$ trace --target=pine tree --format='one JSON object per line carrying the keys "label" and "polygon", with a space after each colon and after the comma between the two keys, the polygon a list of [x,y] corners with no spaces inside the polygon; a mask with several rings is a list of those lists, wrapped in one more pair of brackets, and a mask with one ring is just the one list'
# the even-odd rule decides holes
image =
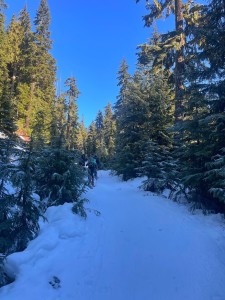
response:
{"label": "pine tree", "polygon": [[15,111],[15,107],[13,101],[13,96],[11,92],[11,85],[9,81],[8,80],[4,82],[4,86],[2,92],[1,100],[0,105],[0,131],[4,133],[9,136],[13,135],[16,130],[16,124]]}
{"label": "pine tree", "polygon": [[117,76],[118,82],[118,84],[116,85],[120,86],[120,89],[118,97],[114,107],[116,119],[118,123],[119,121],[119,119],[122,112],[122,108],[126,105],[125,100],[126,102],[127,87],[131,77],[128,72],[128,66],[125,59],[124,59],[121,64],[120,68],[118,72],[118,78]]}
{"label": "pine tree", "polygon": [[35,69],[36,53],[36,46],[34,42],[34,35],[31,29],[31,23],[30,16],[27,10],[27,6],[20,12],[19,16],[20,28],[22,37],[20,47],[20,61],[19,63],[20,67],[17,79],[18,82],[16,98],[17,106],[17,110],[18,122],[17,120],[18,128],[18,133],[22,135],[26,135],[30,136],[32,131],[31,126],[33,119],[35,115],[35,107],[38,102],[38,96],[35,92],[36,88],[35,77],[36,67]]}
{"label": "pine tree", "polygon": [[223,205],[217,201],[225,202],[223,182],[224,175],[223,171],[224,127],[225,122],[224,113],[225,102],[224,99],[225,92],[224,83],[224,48],[221,46],[225,37],[223,29],[224,21],[224,3],[221,1],[213,1],[207,5],[197,5],[190,9],[190,17],[187,24],[187,33],[190,39],[188,46],[189,53],[188,58],[192,63],[189,63],[187,73],[188,86],[187,91],[188,100],[186,112],[186,119],[184,123],[185,139],[185,144],[181,152],[181,156],[183,175],[182,179],[184,186],[188,188],[191,200],[196,202],[196,205],[207,207],[212,210],[224,209]]}
{"label": "pine tree", "polygon": [[139,170],[141,176],[146,176],[148,180],[144,180],[141,186],[145,191],[150,191],[156,193],[161,193],[167,188],[172,190],[175,188],[174,183],[174,177],[176,178],[173,173],[176,169],[174,166],[174,159],[168,146],[158,144],[158,143],[153,141],[149,141],[146,145],[146,150],[145,148],[146,153],[145,160],[143,160],[142,165]]}
{"label": "pine tree", "polygon": [[73,149],[77,149],[77,145],[78,127],[78,107],[76,101],[79,95],[79,92],[76,85],[76,81],[74,77],[71,77],[66,80],[65,84],[68,88],[68,89],[65,94],[68,98],[68,106],[67,119],[66,134],[66,138],[67,148],[71,150]]}
{"label": "pine tree", "polygon": [[[50,23],[50,14],[48,6],[46,0],[41,0],[34,22],[35,27],[34,38],[35,47],[34,48],[33,70],[31,86],[31,95],[36,98],[35,105],[32,109],[32,114],[35,115],[38,111],[42,111],[44,116],[44,123],[46,127],[46,136],[48,135],[50,140],[50,127],[52,116],[52,112],[54,108],[55,89],[56,73],[55,61],[50,53],[52,42],[50,38],[50,33],[49,29]],[[32,120],[30,120],[31,127],[32,129]]]}
{"label": "pine tree", "polygon": [[61,140],[57,139],[55,143],[51,147],[47,146],[43,149],[39,155],[36,160],[36,169],[35,173],[36,181],[36,191],[40,196],[43,201],[45,201],[47,206],[57,205],[61,205],[65,203],[72,203],[77,204],[81,200],[80,198],[82,194],[85,190],[85,186],[84,177],[83,171],[79,164],[79,153],[67,149]]}
{"label": "pine tree", "polygon": [[82,118],[81,122],[79,124],[79,129],[77,138],[78,148],[81,153],[87,153],[87,135],[88,135],[86,127],[85,128],[84,118]]}
{"label": "pine tree", "polygon": [[5,29],[5,16],[4,11],[6,7],[6,5],[4,1],[2,0],[0,0],[0,106],[1,104],[1,99],[3,91],[4,85],[8,78],[7,62],[7,58],[6,43],[7,43]]}
{"label": "pine tree", "polygon": [[[185,70],[184,57],[184,47],[185,43],[184,26],[184,13],[183,15],[184,5],[182,4],[182,0],[170,0],[161,2],[155,1],[151,4],[147,1],[146,7],[149,11],[149,13],[143,17],[146,26],[151,26],[154,20],[160,19],[164,14],[167,18],[173,12],[175,16],[175,31],[173,31],[163,35],[161,46],[161,49],[156,49],[160,51],[159,52],[163,51],[164,55],[168,53],[171,58],[172,58],[170,54],[174,52],[173,56],[173,60],[175,65],[174,70],[175,94],[175,112],[174,112],[176,128],[180,128],[184,114],[184,103],[185,99],[184,94],[184,74]],[[141,0],[136,0],[136,3],[140,1]],[[167,55],[167,62],[169,57]],[[176,137],[178,138],[178,134]]]}
{"label": "pine tree", "polygon": [[12,18],[7,31],[7,38],[8,44],[7,42],[8,61],[8,65],[7,63],[8,68],[9,76],[11,87],[11,94],[14,98],[16,95],[17,77],[20,70],[20,64],[21,50],[20,52],[21,46],[22,34],[20,24],[18,20],[15,15]]}
{"label": "pine tree", "polygon": [[101,162],[106,155],[106,148],[104,142],[104,117],[102,111],[99,110],[97,116],[95,120],[96,134],[96,153],[92,153],[95,154],[100,158]]}
{"label": "pine tree", "polygon": [[8,42],[7,35],[5,31],[5,21],[4,10],[6,7],[4,1],[0,1],[0,131],[8,135],[12,135],[16,129],[15,118],[14,92],[12,83],[13,79],[9,73],[8,66],[10,59],[8,51],[7,52],[8,46]]}
{"label": "pine tree", "polygon": [[146,89],[148,108],[145,122],[147,123],[144,128],[148,133],[148,137],[143,140],[143,146],[142,150],[144,158],[138,170],[140,176],[146,176],[148,180],[144,180],[142,187],[146,190],[158,193],[161,193],[164,189],[169,188],[174,189],[174,176],[177,181],[176,174],[176,167],[172,152],[172,146],[173,136],[167,129],[171,127],[173,119],[173,94],[172,87],[168,84],[166,76],[162,72],[159,74],[155,74],[154,69],[151,64],[144,68],[145,73],[147,69],[146,79]]}
{"label": "pine tree", "polygon": [[0,255],[0,287],[1,287],[14,281],[10,278],[9,277],[6,273],[5,268],[5,257],[6,259],[5,255],[1,254]]}
{"label": "pine tree", "polygon": [[115,154],[115,145],[116,125],[116,121],[112,110],[112,106],[110,102],[109,101],[106,107],[105,106],[104,115],[103,125],[104,131],[104,142],[106,149],[107,153],[106,154],[106,161],[108,164],[109,165],[111,164]]}
{"label": "pine tree", "polygon": [[65,144],[66,138],[67,115],[68,108],[66,103],[67,101],[64,95],[58,95],[60,96],[56,97],[54,106],[52,122],[51,123],[51,134],[50,145],[54,147],[58,144],[59,144],[59,148],[60,147]]}
{"label": "pine tree", "polygon": [[[28,242],[36,236],[39,230],[39,226],[38,221],[41,214],[37,204],[33,196],[33,188],[34,180],[33,182],[34,162],[34,154],[32,150],[32,144],[29,144],[26,149],[24,144],[23,146],[23,150],[17,149],[14,155],[15,159],[6,165],[3,165],[1,173],[1,188],[0,195],[1,199],[0,204],[0,215],[1,223],[0,230],[1,234],[0,251],[6,255],[7,255],[16,251],[21,251],[25,249]],[[8,191],[7,183],[11,183],[15,191]]]}
{"label": "pine tree", "polygon": [[[140,166],[141,162],[143,159],[143,154],[141,149],[145,139],[148,134],[143,125],[146,121],[147,111],[147,104],[146,99],[147,99],[145,91],[142,86],[142,80],[139,72],[136,72],[133,79],[129,81],[126,87],[126,93],[122,95],[123,102],[119,109],[116,110],[117,124],[116,147],[115,163],[114,167],[117,173],[122,175],[123,179],[126,180],[133,178],[137,176],[137,167]],[[120,101],[120,97],[118,101]]]}
{"label": "pine tree", "polygon": [[95,123],[93,120],[91,124],[88,128],[87,143],[87,155],[90,156],[91,156],[96,153],[97,147],[96,138],[97,136]]}

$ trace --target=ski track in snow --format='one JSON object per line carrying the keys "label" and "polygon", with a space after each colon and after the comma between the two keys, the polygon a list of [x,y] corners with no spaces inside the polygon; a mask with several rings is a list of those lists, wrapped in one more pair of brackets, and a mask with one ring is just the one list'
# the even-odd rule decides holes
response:
{"label": "ski track in snow", "polygon": [[[118,177],[112,176],[106,171],[100,171],[98,180],[95,188],[88,191],[86,197],[91,201],[86,206],[91,209],[86,221],[70,213],[71,204],[66,204],[60,207],[53,207],[47,210],[48,223],[41,222],[41,231],[39,237],[29,243],[28,248],[23,252],[11,254],[8,259],[8,270],[16,274],[17,278],[15,282],[0,289],[0,300],[7,300],[225,300],[225,248],[224,223],[219,215],[204,216],[199,213],[194,215],[189,212],[186,206],[175,203],[170,200],[141,191],[136,187],[141,183],[140,179],[126,182],[121,182]],[[54,289],[49,283],[53,276],[60,278],[60,287]],[[95,216],[94,209],[101,212],[100,216]]]}

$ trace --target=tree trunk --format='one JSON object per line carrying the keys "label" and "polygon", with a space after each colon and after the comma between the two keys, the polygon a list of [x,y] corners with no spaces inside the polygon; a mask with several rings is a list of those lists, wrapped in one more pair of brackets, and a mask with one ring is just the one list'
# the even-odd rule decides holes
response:
{"label": "tree trunk", "polygon": [[182,0],[175,0],[175,22],[176,30],[178,34],[179,42],[180,43],[179,48],[176,52],[175,73],[175,124],[178,125],[182,121],[184,110],[183,102],[184,100],[184,42],[183,21],[182,4]]}

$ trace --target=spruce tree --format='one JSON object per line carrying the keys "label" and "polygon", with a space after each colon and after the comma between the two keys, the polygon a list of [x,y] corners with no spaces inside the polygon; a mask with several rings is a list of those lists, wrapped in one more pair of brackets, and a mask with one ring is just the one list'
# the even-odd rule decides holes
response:
{"label": "spruce tree", "polygon": [[145,139],[148,134],[144,127],[144,123],[146,122],[146,116],[148,115],[147,108],[148,108],[146,100],[147,99],[145,91],[142,85],[142,79],[139,72],[136,72],[132,80],[127,83],[125,95],[122,89],[122,98],[119,98],[118,101],[123,100],[122,103],[116,111],[117,124],[116,145],[116,150],[115,163],[114,167],[117,173],[122,175],[123,179],[126,180],[133,178],[137,176],[137,167],[140,166],[141,162],[143,158],[143,154],[141,149]]}
{"label": "spruce tree", "polygon": [[78,134],[77,138],[78,148],[81,153],[87,153],[87,135],[88,135],[86,127],[85,128],[84,118],[82,118],[82,119],[78,126]]}
{"label": "spruce tree", "polygon": [[82,169],[79,164],[79,153],[74,151],[68,150],[62,140],[61,141],[59,136],[50,148],[49,146],[44,147],[40,154],[36,160],[36,169],[35,173],[36,179],[36,190],[41,198],[41,200],[45,202],[47,207],[54,205],[61,205],[65,203],[72,203],[77,204],[81,200],[80,198],[85,189],[84,175]]}
{"label": "spruce tree", "polygon": [[98,154],[97,155],[100,159],[102,161],[106,155],[106,149],[104,141],[104,117],[102,111],[99,110],[97,114],[97,116],[95,120],[96,134],[96,153],[92,153],[94,154]]}
{"label": "spruce tree", "polygon": [[67,148],[71,150],[76,149],[77,149],[77,145],[78,127],[78,107],[76,102],[79,95],[79,92],[76,85],[76,81],[74,77],[71,77],[66,80],[65,84],[68,88],[68,89],[65,94],[68,98],[67,118],[66,133],[66,138]]}
{"label": "spruce tree", "polygon": [[97,148],[97,144],[96,140],[97,136],[95,123],[93,120],[92,122],[88,128],[87,143],[87,155],[90,156],[91,156],[96,153]]}
{"label": "spruce tree", "polygon": [[115,120],[113,112],[111,103],[109,101],[106,107],[105,106],[104,115],[103,125],[104,131],[104,142],[106,149],[106,161],[109,166],[111,164],[115,154],[115,145],[116,125],[116,120]]}
{"label": "spruce tree", "polygon": [[35,107],[38,102],[38,96],[36,92],[35,94],[36,89],[35,74],[36,70],[35,66],[36,56],[36,46],[34,40],[34,35],[31,29],[31,23],[30,16],[27,10],[26,6],[19,14],[20,29],[22,35],[20,47],[20,70],[18,76],[18,82],[16,100],[17,104],[17,108],[18,122],[17,120],[19,134],[27,136],[31,135],[33,118],[35,115]]}
{"label": "spruce tree", "polygon": [[56,142],[57,143],[59,142],[60,145],[65,143],[66,137],[67,115],[68,108],[67,105],[67,101],[64,95],[60,95],[55,98],[55,99],[52,122],[51,123],[51,132],[50,145],[54,147]]}
{"label": "spruce tree", "polygon": [[221,46],[224,41],[224,33],[222,29],[224,22],[224,3],[221,1],[212,1],[207,5],[197,5],[190,9],[190,17],[187,24],[187,34],[190,39],[188,46],[188,59],[193,63],[189,63],[186,74],[188,82],[187,95],[188,102],[186,112],[186,119],[184,123],[185,139],[185,143],[181,153],[181,158],[183,174],[182,180],[184,185],[190,192],[190,198],[196,202],[196,205],[207,207],[214,210],[224,209],[224,205],[218,202],[220,201],[224,202],[224,188],[223,183],[224,175],[223,171],[224,127],[225,122],[224,113],[224,90],[224,67],[225,62],[224,57],[224,48]]}
{"label": "spruce tree", "polygon": [[[17,149],[17,153],[14,153],[14,161],[11,160],[9,165],[5,168],[3,167],[1,173],[1,189],[0,198],[1,196],[0,206],[1,224],[0,229],[1,233],[0,252],[1,252],[7,255],[16,251],[21,251],[25,249],[27,245],[27,243],[37,235],[39,230],[39,226],[38,221],[41,214],[33,194],[34,180],[34,153],[32,149],[32,144],[27,145],[23,144],[23,150]],[[11,183],[14,189],[13,192],[8,191],[7,183]]]}
{"label": "spruce tree", "polygon": [[[46,0],[41,0],[34,22],[35,27],[34,38],[35,47],[34,48],[34,54],[35,54],[33,62],[34,71],[32,75],[31,93],[36,99],[36,104],[32,110],[34,116],[38,111],[42,111],[44,116],[44,123],[46,127],[46,136],[50,137],[50,125],[52,117],[52,113],[54,104],[55,90],[56,70],[55,61],[50,53],[52,42],[50,38],[50,33],[49,29],[50,23],[50,14],[48,6]],[[33,125],[32,120],[30,120],[31,126]]]}
{"label": "spruce tree", "polygon": [[7,34],[5,31],[5,19],[4,10],[6,7],[4,1],[0,1],[0,131],[8,135],[12,135],[15,130],[16,130],[15,115],[14,89],[13,84],[14,80],[9,71],[8,66],[10,62],[10,56],[8,52],[9,43]]}
{"label": "spruce tree", "polygon": [[7,51],[6,47],[7,39],[6,41],[5,22],[5,16],[4,11],[6,7],[6,5],[4,1],[2,0],[0,0],[0,106],[1,104],[1,99],[3,91],[4,85],[8,78],[7,61]]}
{"label": "spruce tree", "polygon": [[21,46],[22,34],[20,24],[18,20],[15,15],[12,18],[7,30],[7,38],[8,44],[7,42],[8,62],[7,66],[8,68],[9,76],[11,88],[11,94],[15,99],[16,93],[16,89],[18,82],[18,74],[20,70],[20,64],[21,50],[20,52]]}
{"label": "spruce tree", "polygon": [[[174,72],[175,94],[175,111],[174,113],[176,129],[177,131],[181,126],[182,121],[184,114],[184,104],[185,100],[184,91],[184,75],[185,71],[184,54],[185,37],[184,32],[184,13],[183,15],[184,5],[182,4],[182,0],[171,0],[162,2],[154,1],[153,5],[147,1],[146,9],[150,12],[143,17],[146,26],[151,26],[155,20],[162,18],[162,16],[169,17],[172,12],[175,17],[175,30],[163,35],[162,42],[160,46],[161,49],[156,49],[160,52],[163,51],[164,57],[166,53],[168,63],[168,58],[172,58],[174,65]],[[176,137],[178,142],[180,138],[177,134]],[[140,1],[141,0],[136,0],[136,3]]]}

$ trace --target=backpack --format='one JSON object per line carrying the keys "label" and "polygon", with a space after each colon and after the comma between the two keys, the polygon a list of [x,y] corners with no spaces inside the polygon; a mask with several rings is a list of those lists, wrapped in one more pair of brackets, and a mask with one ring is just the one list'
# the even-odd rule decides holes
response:
{"label": "backpack", "polygon": [[96,160],[93,158],[91,158],[88,164],[90,168],[96,168],[97,164],[96,165]]}

